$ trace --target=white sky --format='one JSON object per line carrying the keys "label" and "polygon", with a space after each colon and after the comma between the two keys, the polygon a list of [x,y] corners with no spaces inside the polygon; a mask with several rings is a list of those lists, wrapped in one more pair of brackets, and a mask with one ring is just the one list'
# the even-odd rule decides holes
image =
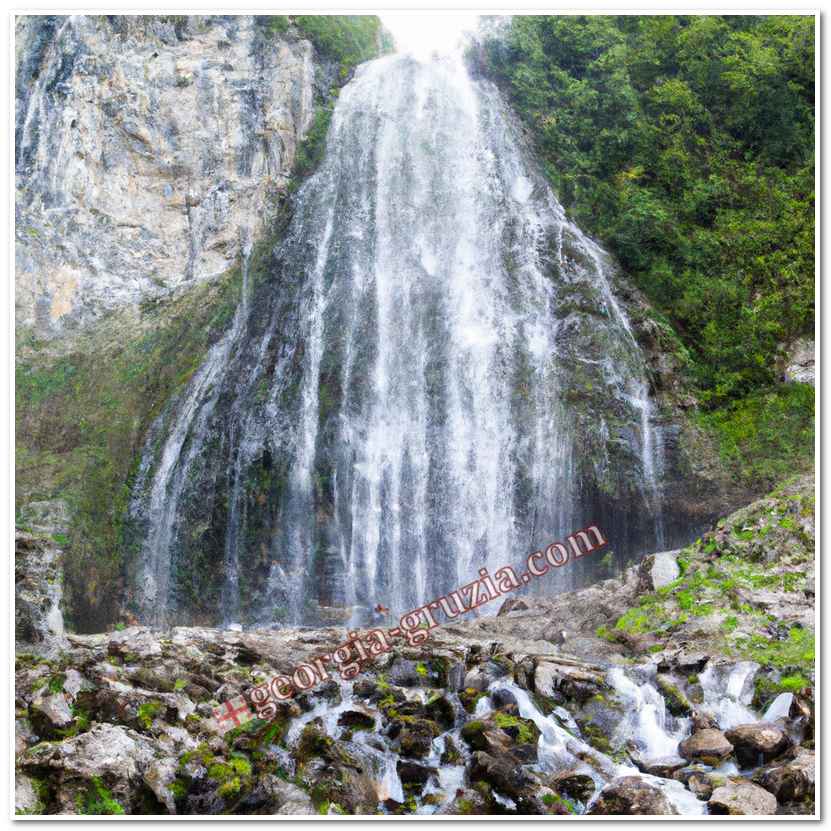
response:
{"label": "white sky", "polygon": [[421,57],[427,57],[433,52],[445,53],[451,51],[456,46],[463,32],[475,30],[478,20],[478,14],[444,14],[435,12],[409,13],[386,12],[379,15],[384,25],[392,34],[395,39],[398,52],[412,52]]}

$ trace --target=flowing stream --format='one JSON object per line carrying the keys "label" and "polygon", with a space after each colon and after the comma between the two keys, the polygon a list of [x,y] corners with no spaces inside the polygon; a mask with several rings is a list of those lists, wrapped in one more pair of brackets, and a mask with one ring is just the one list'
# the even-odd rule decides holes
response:
{"label": "flowing stream", "polygon": [[[460,56],[423,61],[392,55],[361,66],[337,101],[322,164],[295,197],[294,214],[264,274],[249,277],[248,253],[244,256],[242,300],[230,328],[150,433],[132,503],[137,552],[135,604],[150,622],[303,623],[363,621],[377,601],[399,612],[439,596],[484,566],[495,569],[593,522],[601,525],[619,561],[664,546],[662,495],[663,438],[650,394],[647,368],[623,306],[615,297],[613,267],[606,254],[570,222],[537,168],[495,86],[471,76]],[[596,566],[584,559],[546,578],[545,592],[567,589],[586,581]]]}

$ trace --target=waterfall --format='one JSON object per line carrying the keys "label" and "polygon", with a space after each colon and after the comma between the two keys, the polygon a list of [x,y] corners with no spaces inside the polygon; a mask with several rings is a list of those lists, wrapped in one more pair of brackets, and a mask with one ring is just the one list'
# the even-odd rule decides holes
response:
{"label": "waterfall", "polygon": [[[275,250],[267,274],[248,280],[233,326],[151,431],[134,495],[133,516],[140,541],[138,606],[149,620],[206,618],[263,623],[361,622],[378,601],[399,612],[439,596],[482,568],[517,563],[531,551],[592,522],[602,526],[618,558],[639,555],[663,543],[661,499],[662,439],[650,395],[647,368],[624,309],[614,294],[614,267],[606,253],[570,222],[538,169],[495,85],[470,75],[460,55],[423,61],[391,55],[363,65],[339,94],[321,167],[297,192],[291,223]],[[572,588],[592,574],[586,558],[546,578],[545,592]]]}

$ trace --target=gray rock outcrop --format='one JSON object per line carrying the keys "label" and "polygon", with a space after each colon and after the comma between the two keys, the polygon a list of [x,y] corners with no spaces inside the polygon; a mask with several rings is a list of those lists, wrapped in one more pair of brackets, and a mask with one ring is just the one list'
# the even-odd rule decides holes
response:
{"label": "gray rock outcrop", "polygon": [[35,328],[38,337],[51,337],[98,318],[103,312],[166,294],[181,285],[211,279],[233,266],[273,212],[273,192],[286,187],[298,146],[313,118],[314,53],[309,41],[272,38],[253,16],[117,17],[74,15],[16,18],[16,154],[16,317],[18,324]]}

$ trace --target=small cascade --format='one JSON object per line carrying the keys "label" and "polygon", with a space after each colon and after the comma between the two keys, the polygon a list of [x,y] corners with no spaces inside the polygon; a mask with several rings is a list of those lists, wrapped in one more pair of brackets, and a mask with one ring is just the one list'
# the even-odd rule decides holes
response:
{"label": "small cascade", "polygon": [[[706,812],[706,803],[699,800],[680,782],[645,774],[630,766],[619,764],[570,733],[558,724],[556,718],[543,715],[526,691],[512,682],[498,681],[491,685],[491,690],[501,689],[510,691],[516,698],[520,716],[533,721],[541,733],[538,744],[539,766],[544,769],[554,771],[571,768],[591,776],[596,782],[595,798],[604,785],[619,777],[635,776],[660,789],[679,814],[688,815],[700,815]],[[620,686],[624,695],[630,695],[630,700],[642,703],[641,712],[646,714],[646,721],[653,726],[652,735],[653,748],[666,748],[665,739],[673,740],[669,735],[656,728],[660,719],[648,714],[651,709],[656,716],[660,709],[647,689],[637,691],[635,683],[615,675],[615,680]],[[673,754],[677,748],[677,739],[672,748]],[[644,686],[654,689],[650,683]]]}
{"label": "small cascade", "polygon": [[726,730],[740,724],[757,722],[759,718],[750,707],[754,694],[753,684],[759,665],[750,661],[744,661],[733,665],[709,663],[699,677],[704,694],[703,708],[714,715],[722,730]]}
{"label": "small cascade", "polygon": [[781,693],[770,703],[763,716],[762,720],[766,722],[775,722],[781,719],[788,719],[794,698],[793,693]]}
{"label": "small cascade", "polygon": [[623,744],[627,741],[634,741],[641,750],[644,759],[653,759],[677,755],[678,743],[689,734],[690,720],[683,718],[674,718],[668,713],[664,698],[650,679],[637,684],[622,668],[616,667],[609,670],[607,677],[609,683],[623,700],[625,716],[618,730],[617,742]]}

